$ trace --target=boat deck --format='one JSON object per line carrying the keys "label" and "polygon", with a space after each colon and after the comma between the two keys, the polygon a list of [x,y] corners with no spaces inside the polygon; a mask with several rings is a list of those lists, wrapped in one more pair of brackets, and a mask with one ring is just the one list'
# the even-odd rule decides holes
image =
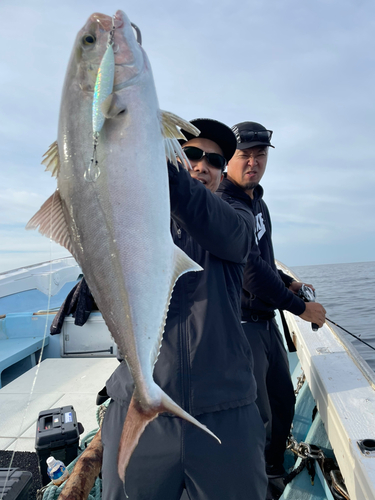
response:
{"label": "boat deck", "polygon": [[[327,325],[313,333],[310,324],[288,313],[286,317],[298,353],[291,355],[291,371],[295,385],[303,370],[307,381],[300,391],[297,401],[293,433],[298,443],[306,442],[322,448],[326,454],[332,453],[339,465],[351,499],[369,500],[375,498],[375,440],[374,429],[375,407],[375,376],[351,345]],[[30,470],[24,464],[31,458],[36,459],[35,450],[36,425],[40,411],[70,405],[74,407],[78,420],[84,427],[83,437],[98,427],[96,419],[96,396],[118,364],[110,335],[102,319],[93,314],[84,327],[75,327],[72,318],[66,318],[65,329],[60,336],[51,336],[45,352],[46,360],[19,376],[25,365],[4,369],[5,386],[0,391],[0,455],[5,467],[13,451],[19,452],[12,459],[20,458],[21,470]],[[0,307],[4,301],[6,314],[0,317],[3,329],[2,339],[20,337],[19,332],[47,332],[53,315],[47,314],[41,298],[50,292],[57,304],[66,294],[67,283],[71,288],[80,276],[77,265],[63,261],[16,271],[10,276],[0,276]],[[318,499],[333,499],[323,476],[312,485],[308,472],[305,470],[287,486],[282,496],[283,500]],[[25,290],[34,297],[26,314],[16,308],[15,296]],[[315,404],[318,410],[318,418],[312,419]],[[91,357],[79,357],[84,351]],[[39,475],[34,465],[35,481]],[[111,351],[113,357],[104,357]],[[188,499],[185,492],[181,500]],[[316,466],[318,479],[320,467]]]}
{"label": "boat deck", "polygon": [[84,427],[84,435],[98,427],[96,419],[96,395],[103,387],[106,381],[118,365],[117,358],[86,358],[72,359],[53,358],[45,360],[22,375],[12,382],[0,389],[0,450],[28,451],[35,452],[36,425],[39,413],[44,410],[70,405],[74,407],[78,420]]}

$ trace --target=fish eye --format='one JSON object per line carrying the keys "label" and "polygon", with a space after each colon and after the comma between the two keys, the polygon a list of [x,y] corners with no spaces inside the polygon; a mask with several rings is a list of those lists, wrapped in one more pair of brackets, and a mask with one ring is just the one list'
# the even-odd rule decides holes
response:
{"label": "fish eye", "polygon": [[83,44],[87,46],[89,45],[93,45],[96,41],[96,37],[94,35],[90,34],[85,34],[82,39]]}

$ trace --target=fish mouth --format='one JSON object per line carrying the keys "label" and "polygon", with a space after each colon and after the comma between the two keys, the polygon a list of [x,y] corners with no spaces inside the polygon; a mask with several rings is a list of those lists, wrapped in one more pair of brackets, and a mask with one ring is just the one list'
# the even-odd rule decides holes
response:
{"label": "fish mouth", "polygon": [[[80,33],[81,41],[81,46],[87,54],[88,66],[87,76],[80,86],[84,92],[93,93],[98,70],[102,61],[103,56],[110,40],[112,45],[115,58],[115,72],[113,92],[117,92],[128,86],[133,85],[144,66],[143,53],[140,43],[141,34],[139,29],[133,24],[122,10],[117,10],[113,17],[105,14],[96,12],[91,15]],[[92,46],[86,43],[86,35],[91,35],[95,40]],[[92,48],[92,56],[89,55]]]}
{"label": "fish mouth", "polygon": [[117,10],[115,15],[114,17],[115,27],[118,28],[122,28],[124,25],[124,15],[123,11],[119,10]]}
{"label": "fish mouth", "polygon": [[[137,25],[130,21],[126,15],[122,10],[118,10],[115,15],[114,17],[115,21],[115,26],[116,28],[120,28],[124,26],[125,23],[130,24],[133,29],[135,36],[136,34],[136,39],[140,46],[141,44],[142,46],[142,37],[141,32]],[[118,26],[117,23],[121,23]]]}
{"label": "fish mouth", "polygon": [[113,28],[113,22],[116,29],[122,28],[124,26],[124,22],[122,13],[119,9],[113,17],[103,14],[99,13],[95,13],[90,16],[90,21],[98,24],[103,31],[109,32]]}
{"label": "fish mouth", "polygon": [[99,13],[95,13],[91,15],[87,23],[97,25],[103,31],[109,33],[113,28],[117,29],[121,29],[126,25],[130,25],[134,31],[137,41],[141,46],[142,42],[142,37],[141,32],[137,25],[131,22],[127,16],[122,10],[118,10],[114,16],[109,16],[105,14]]}

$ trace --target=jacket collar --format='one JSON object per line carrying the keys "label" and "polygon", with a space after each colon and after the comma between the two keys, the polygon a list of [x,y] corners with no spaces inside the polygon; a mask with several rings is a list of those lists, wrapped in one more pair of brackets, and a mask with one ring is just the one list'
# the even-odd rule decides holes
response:
{"label": "jacket collar", "polygon": [[224,178],[218,188],[217,192],[225,192],[230,195],[239,199],[241,199],[248,203],[254,202],[260,199],[262,199],[264,191],[261,185],[256,186],[254,190],[254,198],[252,199],[239,187],[227,178],[226,173],[224,173]]}

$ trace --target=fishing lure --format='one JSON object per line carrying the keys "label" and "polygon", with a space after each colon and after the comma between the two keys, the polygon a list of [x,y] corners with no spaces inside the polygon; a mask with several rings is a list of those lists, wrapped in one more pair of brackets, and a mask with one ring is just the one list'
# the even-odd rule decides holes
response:
{"label": "fishing lure", "polygon": [[115,71],[114,44],[115,22],[115,16],[112,17],[112,28],[109,33],[108,37],[107,48],[100,64],[95,84],[92,111],[93,139],[93,153],[88,167],[84,174],[84,178],[89,182],[96,181],[100,174],[100,170],[97,159],[97,147],[100,133],[105,121],[105,117],[101,110],[101,106],[104,100],[112,93],[113,89]]}

